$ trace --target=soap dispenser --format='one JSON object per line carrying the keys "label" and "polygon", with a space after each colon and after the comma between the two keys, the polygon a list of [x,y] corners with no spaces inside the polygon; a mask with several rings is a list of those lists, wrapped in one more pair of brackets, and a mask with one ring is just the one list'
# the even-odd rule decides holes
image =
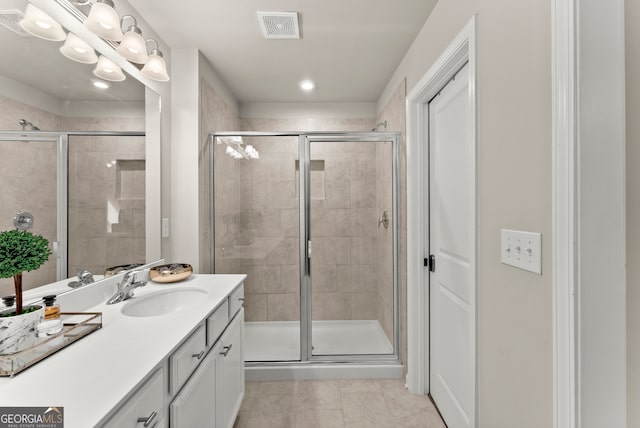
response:
{"label": "soap dispenser", "polygon": [[45,306],[45,320],[60,319],[60,306],[56,302],[56,295],[49,295],[43,297],[44,302]]}

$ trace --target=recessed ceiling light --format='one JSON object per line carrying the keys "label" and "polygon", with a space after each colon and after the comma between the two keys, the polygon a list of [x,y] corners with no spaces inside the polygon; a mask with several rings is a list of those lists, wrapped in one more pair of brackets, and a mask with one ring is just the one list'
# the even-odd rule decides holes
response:
{"label": "recessed ceiling light", "polygon": [[111,86],[109,84],[103,81],[94,81],[93,84],[96,87],[100,89],[107,89]]}
{"label": "recessed ceiling light", "polygon": [[312,80],[306,79],[307,80],[302,80],[299,84],[300,88],[303,90],[308,92],[311,91],[316,88],[316,84]]}

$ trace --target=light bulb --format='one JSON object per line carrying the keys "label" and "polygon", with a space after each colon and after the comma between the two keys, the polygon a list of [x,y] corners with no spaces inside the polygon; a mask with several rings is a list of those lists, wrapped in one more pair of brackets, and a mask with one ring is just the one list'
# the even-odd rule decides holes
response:
{"label": "light bulb", "polygon": [[105,80],[112,81],[122,81],[126,79],[126,77],[120,67],[107,58],[105,56],[101,55],[98,60],[96,67],[93,72],[95,76]]}
{"label": "light bulb", "polygon": [[41,10],[29,3],[26,8],[24,18],[19,23],[22,29],[23,29],[30,34],[39,38],[51,41],[60,41],[65,40],[66,34],[61,25]]}
{"label": "light bulb", "polygon": [[121,41],[123,38],[123,34],[120,27],[120,19],[113,6],[113,2],[110,0],[97,0],[97,2],[92,5],[90,12],[84,23],[87,28],[97,35],[107,40],[116,41]]}
{"label": "light bulb", "polygon": [[86,64],[92,64],[97,62],[98,58],[93,48],[84,41],[72,33],[69,33],[65,42],[59,49],[62,54],[68,58],[75,61]]}

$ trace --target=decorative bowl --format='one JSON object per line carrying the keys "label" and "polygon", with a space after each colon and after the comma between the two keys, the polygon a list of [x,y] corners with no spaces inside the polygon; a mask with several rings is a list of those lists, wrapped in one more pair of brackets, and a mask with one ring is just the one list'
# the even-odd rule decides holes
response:
{"label": "decorative bowl", "polygon": [[150,280],[160,283],[169,283],[181,281],[191,276],[193,269],[190,264],[178,263],[173,263],[152,267],[149,271],[149,276]]}

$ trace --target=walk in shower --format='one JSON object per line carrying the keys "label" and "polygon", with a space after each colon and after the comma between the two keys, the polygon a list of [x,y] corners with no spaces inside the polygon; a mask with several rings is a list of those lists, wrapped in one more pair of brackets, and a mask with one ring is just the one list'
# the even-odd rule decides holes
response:
{"label": "walk in shower", "polygon": [[352,133],[287,133],[225,132],[210,134],[212,228],[211,243],[211,262],[215,273],[246,273],[245,292],[245,357],[248,367],[283,366],[342,363],[358,364],[399,365],[398,211],[398,133],[388,132]]}
{"label": "walk in shower", "polygon": [[[12,219],[17,212],[28,211],[34,216],[33,232],[44,236],[52,245],[53,255],[42,268],[24,275],[25,290],[76,275],[76,269],[86,269],[101,275],[106,267],[128,263],[145,263],[145,132],[82,132],[0,131],[0,187],[3,191],[3,202],[0,208],[0,231],[13,228]],[[11,279],[1,279],[0,289],[10,295],[13,288]]]}

